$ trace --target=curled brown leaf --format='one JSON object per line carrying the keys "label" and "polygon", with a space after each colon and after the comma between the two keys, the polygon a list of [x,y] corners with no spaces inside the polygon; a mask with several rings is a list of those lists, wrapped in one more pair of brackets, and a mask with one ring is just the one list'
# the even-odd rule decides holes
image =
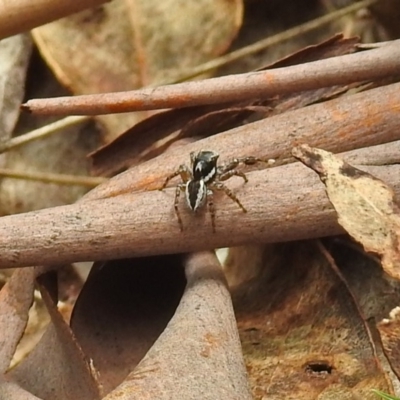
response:
{"label": "curled brown leaf", "polygon": [[243,400],[251,398],[247,380],[235,318],[230,297],[220,265],[214,254],[207,252],[188,255],[184,263],[188,284],[175,314],[164,331],[134,371],[129,375],[125,381],[104,399],[111,400],[130,400],[133,394],[139,399],[168,399],[177,397],[187,399],[191,398],[231,400]]}
{"label": "curled brown leaf", "polygon": [[392,188],[384,182],[367,173],[352,166],[331,153],[320,149],[312,148],[306,144],[293,150],[293,154],[319,174],[327,189],[327,193],[338,215],[338,222],[353,238],[363,245],[366,251],[378,254],[382,257],[382,265],[385,271],[393,277],[400,279],[400,251],[399,247],[400,221],[399,209],[395,201],[395,194]]}

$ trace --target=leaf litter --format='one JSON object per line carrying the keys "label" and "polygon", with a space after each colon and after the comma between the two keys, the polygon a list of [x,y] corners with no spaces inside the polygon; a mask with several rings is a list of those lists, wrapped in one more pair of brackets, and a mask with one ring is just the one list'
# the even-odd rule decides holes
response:
{"label": "leaf litter", "polygon": [[55,274],[51,272],[41,276],[38,281],[42,296],[46,304],[52,321],[38,344],[29,355],[6,375],[26,390],[42,399],[80,399],[96,400],[101,398],[100,394],[101,386],[98,382],[96,373],[91,367],[90,361],[84,354],[71,329],[57,308],[57,293],[56,280],[52,279]]}
{"label": "leaf litter", "polygon": [[[383,369],[381,361],[376,356],[375,343],[371,343],[366,323],[348,286],[341,280],[315,242],[277,244],[270,250],[259,275],[234,289],[232,295],[247,368],[254,398],[281,399],[284,392],[287,399],[305,399],[352,398],[375,399],[369,390],[380,386],[382,390],[391,391],[391,384]],[[368,275],[363,275],[365,284],[370,279]],[[358,264],[358,271],[362,271],[362,265]]]}
{"label": "leaf litter", "polygon": [[[232,399],[241,390],[240,400],[249,397],[230,300],[216,262],[207,256],[192,255],[186,265],[187,286],[181,300],[185,284],[182,275],[174,276],[173,269],[183,269],[177,257],[168,263],[168,257],[159,257],[156,263],[145,258],[110,262],[95,266],[78,299],[69,328],[56,308],[56,287],[42,280],[40,286],[53,321],[33,353],[8,375],[21,385],[0,382],[0,395],[11,389],[17,398],[36,399],[21,388],[25,387],[42,398],[87,398],[99,398],[111,390],[107,398],[156,398],[173,393],[187,393],[184,398],[206,398],[222,391],[218,398]],[[375,355],[353,297],[345,293],[349,290],[332,272],[313,244],[293,244],[278,252],[274,265],[268,265],[268,279],[256,279],[233,293],[252,390],[257,399],[266,390],[270,399],[285,393],[286,398],[301,398],[303,392],[316,394],[320,399],[360,396],[369,399],[371,387],[391,392],[391,386]],[[272,104],[233,105],[218,129],[224,130],[248,120],[250,111],[255,118],[266,118],[280,103]],[[189,121],[169,125],[169,133],[177,127],[187,136],[197,138],[203,127],[211,126],[224,110],[196,110]],[[294,99],[287,99],[282,108],[299,107],[340,93],[347,88],[339,88],[327,93],[314,93]],[[150,141],[137,153],[145,159],[158,154]],[[144,307],[134,306],[125,297],[140,298],[140,292],[147,297]],[[120,157],[108,172],[126,168],[131,162]],[[131,327],[138,341],[127,336],[126,326]],[[259,331],[271,330],[265,341]],[[170,296],[174,301],[159,305]],[[282,355],[285,365],[277,363]],[[167,111],[164,118],[172,118]],[[252,326],[261,322],[261,328]],[[110,292],[105,297],[103,289]],[[161,315],[161,324],[156,315]],[[267,360],[264,366],[261,357]]]}

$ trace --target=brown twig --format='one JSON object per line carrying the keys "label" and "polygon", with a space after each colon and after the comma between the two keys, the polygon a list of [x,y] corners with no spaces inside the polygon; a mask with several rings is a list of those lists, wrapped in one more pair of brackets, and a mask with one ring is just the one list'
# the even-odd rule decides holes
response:
{"label": "brown twig", "polygon": [[400,70],[400,39],[377,49],[327,59],[278,69],[227,76],[211,79],[125,92],[30,100],[22,106],[25,110],[35,113],[47,115],[94,115],[156,109],[185,107],[206,104],[211,104],[257,98],[264,99],[273,95],[313,89],[362,81],[378,79],[398,74]]}
{"label": "brown twig", "polygon": [[[325,193],[324,187],[316,174],[298,163],[248,173],[249,183],[245,185],[239,180],[231,179],[228,184],[249,211],[246,215],[226,196],[216,196],[216,234],[212,233],[209,213],[194,215],[186,208],[183,199],[180,206],[185,231],[180,231],[173,209],[175,188],[168,189],[163,192],[152,190],[161,186],[165,176],[183,162],[187,162],[189,152],[203,148],[219,151],[222,160],[236,156],[253,155],[260,158],[277,158],[277,165],[294,160],[289,153],[293,146],[303,143],[321,147],[335,152],[400,140],[400,84],[398,83],[296,110],[260,121],[178,148],[115,177],[91,192],[80,202],[74,205],[0,218],[0,268],[38,264],[60,264],[81,260],[96,260],[165,253],[186,252],[258,242],[273,242],[325,236],[342,232],[336,221],[336,215]],[[385,181],[400,193],[399,181],[400,165],[363,168]],[[135,190],[150,190],[132,194],[121,195]],[[375,161],[368,156],[367,164]],[[379,152],[378,164],[383,159]],[[363,165],[361,157],[356,160]]]}
{"label": "brown twig", "polygon": [[4,177],[24,180],[37,181],[62,185],[71,185],[84,186],[92,188],[107,181],[107,178],[97,177],[83,176],[63,174],[51,173],[47,172],[19,171],[11,169],[5,168],[0,168],[0,176]]}
{"label": "brown twig", "polygon": [[383,87],[296,110],[245,125],[193,143],[188,144],[183,147],[172,149],[164,154],[116,176],[106,183],[96,188],[85,196],[84,200],[104,198],[141,190],[152,190],[160,187],[166,176],[172,172],[182,163],[188,163],[190,152],[208,149],[218,152],[222,161],[235,157],[252,155],[265,160],[276,159],[275,166],[295,161],[291,153],[292,146],[304,143],[337,153],[359,148],[400,140],[400,114],[398,110],[400,102],[400,83]]}
{"label": "brown twig", "polygon": [[[256,172],[248,173],[249,183],[244,185],[238,180],[229,184],[249,211],[246,215],[227,196],[217,196],[216,233],[212,233],[209,213],[194,215],[181,203],[181,213],[185,232],[180,231],[173,209],[175,189],[131,194],[109,199],[86,202],[0,218],[0,268],[20,267],[35,264],[63,264],[75,261],[113,259],[158,254],[187,252],[259,242],[275,242],[320,237],[344,232],[336,222],[336,214],[317,175],[299,163]],[[399,173],[400,165],[361,168],[388,183],[400,195]]]}
{"label": "brown twig", "polygon": [[80,116],[76,117],[67,117],[39,128],[18,136],[12,138],[7,141],[0,143],[0,153],[2,153],[31,142],[45,137],[66,128],[88,121],[90,117]]}
{"label": "brown twig", "polygon": [[12,1],[0,1],[0,39],[23,32],[44,24],[80,11],[88,8],[97,6],[110,0],[83,0],[79,1],[61,0],[37,0],[33,1],[29,0],[14,0]]}

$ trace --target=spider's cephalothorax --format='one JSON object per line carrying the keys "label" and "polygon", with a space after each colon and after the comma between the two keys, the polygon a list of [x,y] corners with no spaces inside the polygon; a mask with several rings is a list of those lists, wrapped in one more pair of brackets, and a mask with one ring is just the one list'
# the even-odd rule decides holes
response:
{"label": "spider's cephalothorax", "polygon": [[[208,194],[207,191],[207,185],[213,181],[214,181],[217,174],[217,161],[219,156],[217,153],[210,151],[200,151],[197,155],[193,152],[190,154],[192,170],[189,180],[187,181],[184,189],[185,191],[187,203],[192,210],[195,211],[205,203]],[[185,179],[182,178],[184,182],[185,185]]]}
{"label": "spider's cephalothorax", "polygon": [[202,180],[206,183],[210,182],[216,177],[217,171],[217,161],[220,155],[211,151],[200,151],[197,155],[192,152],[190,156],[191,158],[193,180]]}
{"label": "spider's cephalothorax", "polygon": [[247,178],[244,173],[235,169],[240,163],[250,165],[262,160],[252,157],[235,158],[226,164],[217,167],[217,161],[219,157],[218,153],[211,151],[201,151],[197,153],[192,152],[190,155],[191,163],[191,169],[184,164],[180,165],[179,169],[167,177],[165,182],[161,190],[165,188],[170,180],[178,175],[181,176],[182,182],[177,185],[174,205],[176,213],[181,230],[183,230],[183,226],[178,207],[181,190],[185,192],[187,203],[191,210],[195,212],[207,202],[210,211],[213,231],[215,232],[215,212],[213,200],[213,190],[222,190],[234,201],[235,201],[244,212],[248,212],[231,190],[221,182],[224,181],[235,175],[241,177],[247,182]]}

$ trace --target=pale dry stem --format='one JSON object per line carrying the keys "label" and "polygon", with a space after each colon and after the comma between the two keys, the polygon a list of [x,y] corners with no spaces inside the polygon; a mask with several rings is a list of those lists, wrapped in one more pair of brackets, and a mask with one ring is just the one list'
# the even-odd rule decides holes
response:
{"label": "pale dry stem", "polygon": [[209,104],[225,103],[235,101],[261,99],[265,99],[271,96],[352,83],[385,78],[398,75],[400,70],[400,39],[381,47],[353,54],[345,55],[287,67],[189,82],[124,92],[30,100],[23,105],[24,110],[43,115],[95,115],[170,108],[177,108]]}

